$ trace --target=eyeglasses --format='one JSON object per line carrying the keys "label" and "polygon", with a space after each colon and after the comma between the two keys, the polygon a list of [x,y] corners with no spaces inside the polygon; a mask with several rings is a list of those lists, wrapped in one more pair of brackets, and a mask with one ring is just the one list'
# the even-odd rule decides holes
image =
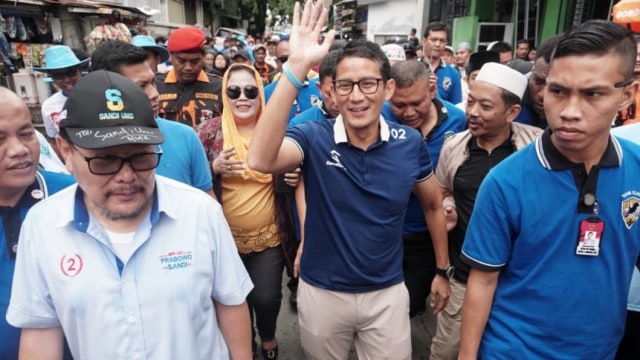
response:
{"label": "eyeglasses", "polygon": [[72,78],[76,76],[80,70],[76,67],[74,67],[74,68],[63,71],[53,71],[49,72],[49,75],[52,79],[57,80],[61,80],[67,78]]}
{"label": "eyeglasses", "polygon": [[258,97],[259,93],[259,89],[255,86],[251,85],[248,85],[243,88],[238,87],[240,86],[231,86],[227,87],[226,92],[227,96],[232,100],[237,100],[240,96],[243,91],[246,97],[246,98],[252,100]]}
{"label": "eyeglasses", "polygon": [[355,85],[358,85],[358,87],[363,94],[372,94],[378,91],[379,83],[384,80],[380,78],[364,78],[358,81],[344,80],[334,80],[333,84],[337,95],[345,96],[351,94]]}
{"label": "eyeglasses", "polygon": [[[110,175],[118,173],[122,168],[125,163],[129,163],[130,167],[135,171],[146,171],[154,169],[158,167],[162,151],[158,145],[155,152],[148,152],[135,154],[125,158],[112,155],[107,155],[92,157],[87,157],[83,156],[83,158],[87,163],[90,172],[95,175]],[[77,150],[77,147],[73,146]]]}
{"label": "eyeglasses", "polygon": [[626,86],[632,83],[635,80],[632,78],[628,79],[627,79],[620,82],[614,83],[613,87],[614,86],[616,88],[621,88]]}
{"label": "eyeglasses", "polygon": [[277,60],[283,64],[287,62],[288,60],[288,55],[282,55],[284,56],[277,57]]}

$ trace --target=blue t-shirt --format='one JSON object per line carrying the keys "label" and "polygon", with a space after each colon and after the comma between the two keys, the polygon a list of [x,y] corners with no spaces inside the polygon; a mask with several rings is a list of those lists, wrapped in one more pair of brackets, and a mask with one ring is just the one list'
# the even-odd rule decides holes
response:
{"label": "blue t-shirt", "polygon": [[[613,359],[624,330],[629,283],[640,251],[640,224],[636,224],[640,210],[640,152],[635,144],[612,137],[607,150],[599,164],[588,175],[598,174],[596,182],[588,178],[580,191],[573,176],[586,176],[583,165],[570,162],[552,145],[548,130],[533,143],[510,156],[491,170],[480,187],[476,202],[478,211],[472,213],[461,256],[470,266],[485,271],[500,271],[494,300],[479,350],[479,357],[485,359],[503,358],[507,354],[516,354],[523,359]],[[605,223],[598,256],[581,256],[576,254],[581,222],[591,216],[591,210],[583,211],[580,192],[591,186],[599,204],[599,216]]]}
{"label": "blue t-shirt", "polygon": [[[322,99],[320,92],[316,85],[319,80],[320,79],[316,77],[311,79],[306,80],[303,82],[304,86],[299,90],[290,111],[289,120],[290,121],[296,116],[300,114],[304,111],[310,108],[315,104]],[[265,102],[267,104],[277,84],[276,80],[264,88]]]}
{"label": "blue t-shirt", "polygon": [[163,152],[156,173],[173,179],[195,187],[204,191],[212,189],[213,185],[211,172],[209,165],[203,146],[193,128],[183,124],[161,118],[157,118],[158,126],[165,138],[165,142],[161,145]]}
{"label": "blue t-shirt", "polygon": [[[0,211],[0,235],[3,240],[0,246],[0,314],[2,314],[0,322],[0,359],[18,359],[18,353],[20,330],[8,324],[5,317],[9,303],[15,264],[15,250],[19,251],[18,238],[22,221],[31,207],[40,200],[74,183],[75,179],[68,175],[40,170],[36,175],[36,180],[27,190],[14,208],[2,207]],[[55,216],[55,212],[50,215]]]}
{"label": "blue t-shirt", "polygon": [[287,141],[293,141],[300,149],[303,156],[302,173],[305,181],[307,210],[305,229],[305,247],[301,261],[301,276],[304,281],[314,286],[330,290],[354,293],[374,291],[403,282],[402,259],[402,224],[410,194],[416,182],[425,180],[434,174],[427,146],[420,135],[414,129],[380,120],[380,139],[365,151],[349,145],[342,117],[320,122],[306,122],[287,130]]}
{"label": "blue t-shirt", "polygon": [[[465,130],[467,125],[465,113],[454,105],[446,101],[435,98],[433,102],[436,106],[438,113],[438,119],[436,124],[425,140],[427,144],[434,168],[437,168],[437,164],[443,144],[446,138],[459,132]],[[411,234],[427,232],[427,225],[425,219],[424,212],[416,196],[411,194],[405,219],[403,230],[404,234]],[[386,101],[382,111],[383,116],[393,122],[399,122],[393,113],[389,103]]]}

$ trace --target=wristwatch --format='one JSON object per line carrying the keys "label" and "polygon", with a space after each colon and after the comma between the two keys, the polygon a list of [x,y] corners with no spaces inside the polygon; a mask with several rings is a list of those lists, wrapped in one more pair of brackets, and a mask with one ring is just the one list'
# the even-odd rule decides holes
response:
{"label": "wristwatch", "polygon": [[435,270],[435,274],[443,277],[447,279],[451,279],[454,275],[455,271],[455,267],[451,265],[445,269],[436,268]]}

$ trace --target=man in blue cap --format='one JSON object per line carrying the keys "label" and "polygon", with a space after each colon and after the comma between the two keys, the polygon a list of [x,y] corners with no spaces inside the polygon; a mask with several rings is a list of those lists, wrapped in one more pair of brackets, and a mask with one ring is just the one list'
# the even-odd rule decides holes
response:
{"label": "man in blue cap", "polygon": [[158,65],[166,62],[169,58],[169,53],[165,46],[161,46],[156,44],[155,40],[151,37],[147,35],[137,35],[132,38],[131,43],[132,45],[143,48],[147,53],[147,62],[155,74],[158,72]]}
{"label": "man in blue cap", "polygon": [[81,72],[80,67],[88,62],[90,59],[79,60],[74,53],[72,49],[67,46],[61,45],[56,45],[48,48],[45,52],[45,66],[33,69],[37,71],[46,72],[59,90],[43,102],[41,109],[42,118],[49,141],[55,150],[55,138],[58,133],[59,125],[59,117],[67,97],[81,76]]}

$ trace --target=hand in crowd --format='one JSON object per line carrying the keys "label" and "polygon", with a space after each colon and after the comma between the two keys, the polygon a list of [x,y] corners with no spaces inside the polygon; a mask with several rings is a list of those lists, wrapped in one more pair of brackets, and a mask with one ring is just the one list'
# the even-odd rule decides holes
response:
{"label": "hand in crowd", "polygon": [[329,31],[325,36],[325,40],[322,44],[318,44],[318,39],[320,35],[322,28],[326,23],[328,18],[328,9],[323,8],[323,1],[318,0],[314,5],[312,0],[306,0],[303,11],[300,11],[300,3],[296,2],[294,9],[291,33],[290,34],[290,52],[288,60],[288,64],[292,65],[303,65],[309,68],[315,64],[317,64],[325,57],[334,38],[334,30]]}
{"label": "hand in crowd", "polygon": [[430,307],[434,308],[433,314],[436,314],[443,310],[446,306],[449,300],[450,292],[449,281],[442,276],[436,275],[432,281],[430,299]]}
{"label": "hand in crowd", "polygon": [[293,172],[288,172],[284,174],[284,182],[289,186],[293,188],[297,187],[299,183],[300,179],[300,176],[301,170],[299,167],[292,171]]}
{"label": "hand in crowd", "polygon": [[457,225],[458,215],[455,207],[451,206],[444,206],[444,211],[446,222],[446,227],[447,231],[450,231]]}
{"label": "hand in crowd", "polygon": [[237,154],[234,148],[228,148],[224,149],[212,163],[212,169],[214,174],[227,175],[242,175],[244,172],[244,165],[242,160],[235,160],[231,158]]}
{"label": "hand in crowd", "polygon": [[437,82],[438,78],[436,74],[434,73],[433,72],[430,76],[429,81],[430,85],[435,86],[437,86]]}

